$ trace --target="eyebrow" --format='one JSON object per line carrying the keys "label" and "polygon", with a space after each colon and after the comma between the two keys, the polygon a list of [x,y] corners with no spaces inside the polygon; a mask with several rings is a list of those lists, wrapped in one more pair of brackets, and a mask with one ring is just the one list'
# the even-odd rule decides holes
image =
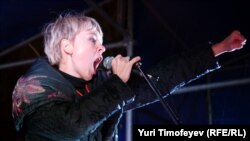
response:
{"label": "eyebrow", "polygon": [[89,33],[91,35],[98,36],[98,34],[96,32],[92,31]]}

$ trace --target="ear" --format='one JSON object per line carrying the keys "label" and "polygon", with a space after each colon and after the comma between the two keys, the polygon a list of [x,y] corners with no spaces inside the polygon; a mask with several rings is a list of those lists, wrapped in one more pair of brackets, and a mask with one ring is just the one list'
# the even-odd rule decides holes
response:
{"label": "ear", "polygon": [[60,45],[61,45],[61,49],[63,53],[64,52],[67,54],[72,54],[73,52],[73,46],[71,42],[67,39],[62,39]]}

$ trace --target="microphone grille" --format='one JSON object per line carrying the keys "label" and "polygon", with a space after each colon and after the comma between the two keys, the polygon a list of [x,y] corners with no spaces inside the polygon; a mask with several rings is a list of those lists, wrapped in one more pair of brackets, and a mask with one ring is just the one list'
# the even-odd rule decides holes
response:
{"label": "microphone grille", "polygon": [[111,69],[112,65],[112,61],[114,57],[110,56],[106,57],[103,61],[103,66],[107,69]]}

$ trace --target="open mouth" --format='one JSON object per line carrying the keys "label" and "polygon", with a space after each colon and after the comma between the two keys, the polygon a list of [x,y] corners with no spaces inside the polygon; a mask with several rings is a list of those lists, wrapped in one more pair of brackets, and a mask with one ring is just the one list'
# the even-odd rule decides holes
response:
{"label": "open mouth", "polygon": [[94,66],[95,71],[96,70],[103,59],[102,57],[98,57],[94,62],[94,65],[93,63]]}

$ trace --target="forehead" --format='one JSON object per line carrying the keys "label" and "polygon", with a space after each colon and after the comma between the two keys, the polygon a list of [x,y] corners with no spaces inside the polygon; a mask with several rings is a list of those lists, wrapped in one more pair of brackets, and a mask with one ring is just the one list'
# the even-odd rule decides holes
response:
{"label": "forehead", "polygon": [[86,31],[95,33],[97,35],[102,33],[98,33],[101,32],[98,30],[100,30],[97,25],[90,21],[83,21],[85,22],[81,22],[79,28],[80,26],[80,30],[82,31]]}
{"label": "forehead", "polygon": [[98,32],[96,28],[92,28],[94,29],[88,29],[90,30],[84,29],[86,30],[81,30],[78,35],[81,34],[84,36],[89,37],[87,36],[92,36],[96,38],[96,40],[98,40],[101,44],[103,40],[102,38],[103,38],[101,34]]}
{"label": "forehead", "polygon": [[98,40],[102,43],[103,39],[103,33],[98,23],[92,20],[86,20],[88,21],[81,22],[80,26],[81,30],[85,31],[93,35],[97,36]]}

